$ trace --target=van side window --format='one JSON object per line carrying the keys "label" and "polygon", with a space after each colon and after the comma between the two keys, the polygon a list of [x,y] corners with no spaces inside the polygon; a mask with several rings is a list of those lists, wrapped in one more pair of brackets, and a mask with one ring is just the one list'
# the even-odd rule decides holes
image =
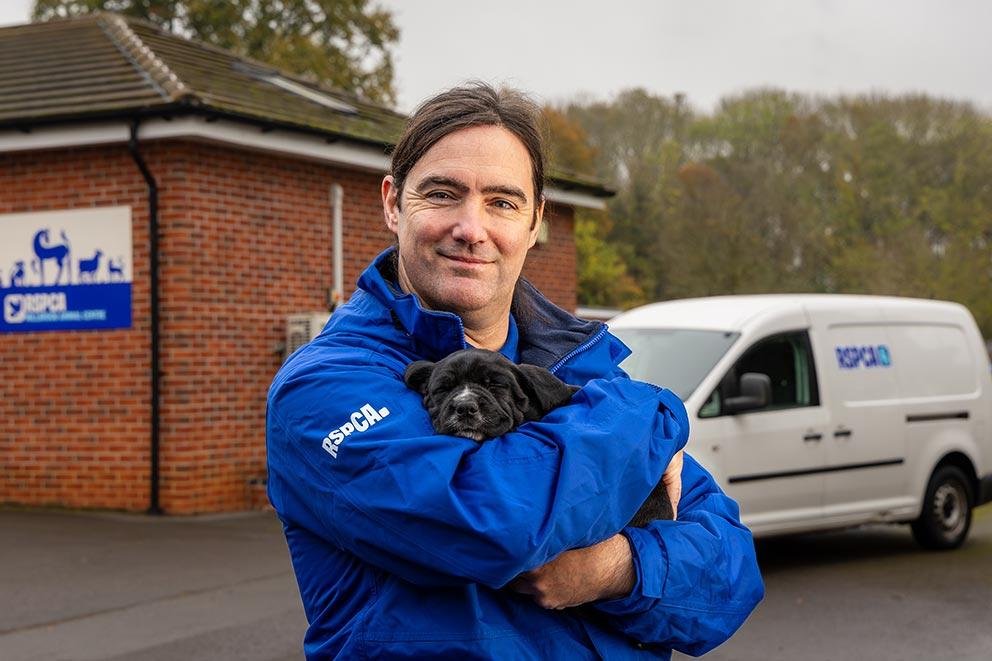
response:
{"label": "van side window", "polygon": [[699,418],[724,415],[722,402],[728,398],[738,396],[740,377],[746,373],[766,374],[771,380],[771,402],[760,411],[820,405],[815,371],[807,331],[798,331],[773,336],[760,340],[744,354],[724,377],[719,385],[699,411]]}

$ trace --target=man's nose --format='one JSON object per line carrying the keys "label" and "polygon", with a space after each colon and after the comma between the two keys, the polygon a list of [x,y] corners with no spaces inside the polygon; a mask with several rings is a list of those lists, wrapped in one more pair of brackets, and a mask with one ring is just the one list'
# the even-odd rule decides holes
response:
{"label": "man's nose", "polygon": [[459,211],[457,221],[455,225],[452,229],[452,235],[454,239],[471,244],[477,243],[485,239],[486,233],[484,222],[484,210],[481,205],[471,204],[463,206]]}

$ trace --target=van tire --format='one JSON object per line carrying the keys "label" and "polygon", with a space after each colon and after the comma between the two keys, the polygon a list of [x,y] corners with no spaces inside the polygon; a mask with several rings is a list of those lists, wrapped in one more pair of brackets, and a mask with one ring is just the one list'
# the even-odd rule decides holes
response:
{"label": "van tire", "polygon": [[918,519],[912,523],[913,536],[919,545],[926,549],[939,550],[948,550],[955,549],[962,545],[968,535],[972,518],[972,506],[973,498],[967,476],[960,468],[952,465],[944,465],[935,471],[928,484],[922,510]]}

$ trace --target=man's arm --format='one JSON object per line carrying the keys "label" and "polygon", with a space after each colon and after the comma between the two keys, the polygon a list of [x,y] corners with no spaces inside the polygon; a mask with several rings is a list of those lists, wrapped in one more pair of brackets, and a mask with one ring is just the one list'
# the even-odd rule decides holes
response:
{"label": "man's arm", "polygon": [[542,608],[559,610],[577,606],[597,600],[622,598],[630,595],[636,583],[637,577],[630,543],[622,534],[618,534],[593,546],[563,552],[552,561],[535,569],[521,574],[506,586],[519,593],[530,595]]}
{"label": "man's arm", "polygon": [[[594,601],[618,599],[629,596],[635,586],[637,577],[630,542],[623,534],[618,534],[593,546],[564,552],[549,563],[520,575],[509,584],[509,588],[521,593],[531,595],[540,606],[550,609],[560,609],[577,606]],[[680,450],[673,458],[662,477],[662,481],[666,486],[673,512],[677,513],[682,487],[681,476],[684,452]]]}
{"label": "man's arm", "polygon": [[694,656],[702,655],[728,639],[742,624],[764,596],[764,588],[750,531],[740,523],[738,505],[725,495],[710,475],[690,456],[686,456],[683,477],[684,491],[677,521],[656,521],[643,528],[626,528],[623,532],[630,542],[638,580],[630,595],[624,598],[589,605],[605,615],[609,624],[639,642],[659,644]]}
{"label": "man's arm", "polygon": [[[387,369],[366,352],[365,364],[349,367],[341,361],[277,378],[270,395],[268,422],[270,498],[282,518],[301,526],[378,567],[419,585],[473,582],[499,588],[524,570],[542,564],[565,549],[594,545],[624,525],[650,491],[661,470],[687,438],[685,410],[672,393],[624,379],[594,381],[543,420],[522,425],[518,430],[484,443],[435,434],[418,395],[404,386],[398,369]],[[371,423],[361,411],[366,409],[386,414]],[[335,445],[335,434],[347,431],[343,441]]]}
{"label": "man's arm", "polygon": [[592,547],[563,553],[550,563],[517,579],[510,586],[533,596],[540,605],[553,608],[586,604],[603,615],[608,625],[642,643],[657,644],[697,656],[721,644],[735,632],[765,594],[749,531],[740,524],[736,503],[723,494],[713,480],[691,457],[685,458],[685,492],[677,521],[657,521],[644,528],[625,528],[624,533]]}

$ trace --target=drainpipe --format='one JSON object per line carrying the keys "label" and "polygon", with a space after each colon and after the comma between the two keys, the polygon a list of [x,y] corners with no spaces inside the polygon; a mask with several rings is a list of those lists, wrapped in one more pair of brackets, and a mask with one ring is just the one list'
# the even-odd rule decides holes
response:
{"label": "drainpipe", "polygon": [[338,184],[333,184],[330,189],[330,196],[332,211],[333,239],[333,287],[330,295],[329,308],[332,312],[343,303],[343,239],[342,235],[343,213],[343,187]]}
{"label": "drainpipe", "polygon": [[157,183],[138,150],[137,134],[140,120],[134,119],[131,124],[128,148],[133,159],[147,183],[148,191],[150,258],[151,365],[151,430],[150,503],[147,513],[154,515],[163,514],[159,501],[160,468],[159,464],[160,436],[160,385],[161,377],[160,354],[159,254],[158,241],[158,192]]}

